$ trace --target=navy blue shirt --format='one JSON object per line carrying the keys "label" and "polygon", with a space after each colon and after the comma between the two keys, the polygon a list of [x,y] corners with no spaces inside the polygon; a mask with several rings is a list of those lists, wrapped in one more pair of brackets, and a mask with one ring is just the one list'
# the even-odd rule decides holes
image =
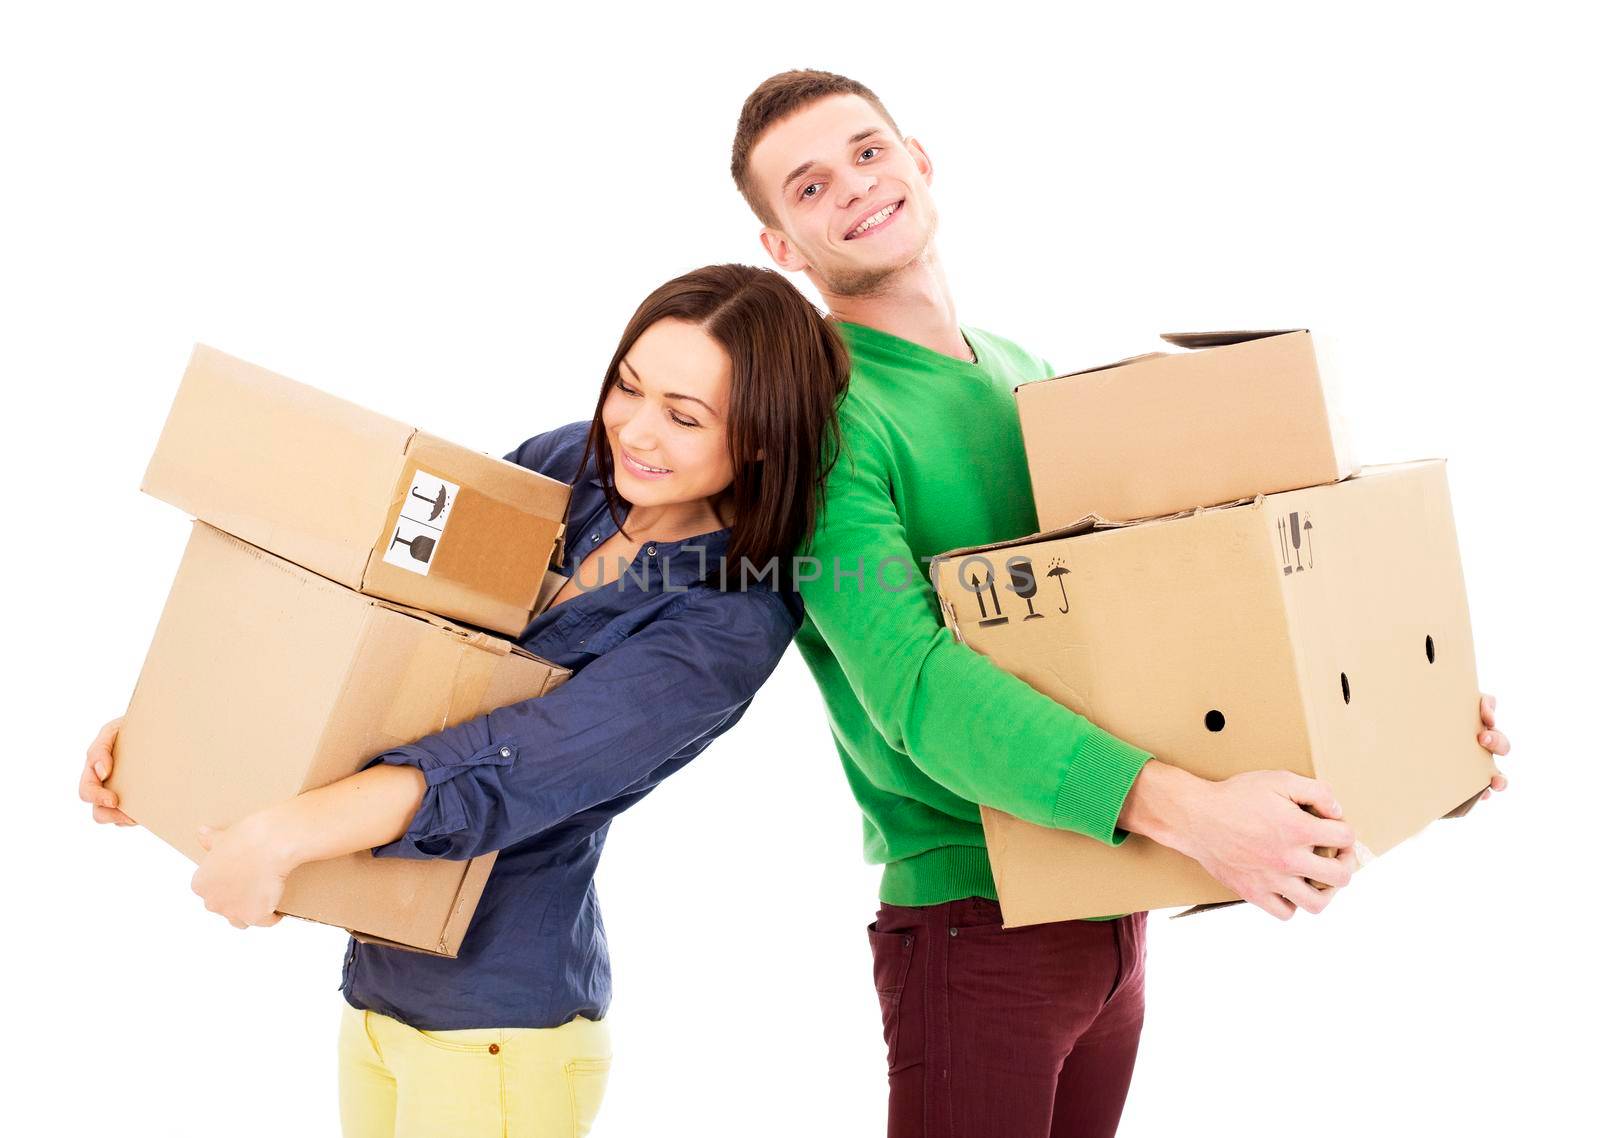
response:
{"label": "navy blue shirt", "polygon": [[[583,591],[533,620],[518,640],[528,650],[575,673],[563,686],[540,698],[512,704],[374,758],[371,763],[414,764],[426,775],[425,796],[404,837],[373,851],[379,856],[462,859],[500,850],[457,959],[350,941],[341,988],[348,1002],[426,1030],[489,1027],[555,1027],[579,1015],[596,1020],[606,1015],[611,997],[609,958],[593,878],[611,821],[737,722],[786,649],[802,617],[798,596],[755,581],[747,591],[723,591],[700,578],[726,554],[730,531],[723,529],[676,542],[646,545],[620,579],[611,563],[604,586]],[[617,532],[592,462],[578,470],[589,423],[583,421],[534,437],[506,458],[574,486],[567,518],[565,571],[569,576],[593,548]],[[599,576],[590,568],[579,583],[592,586]]]}

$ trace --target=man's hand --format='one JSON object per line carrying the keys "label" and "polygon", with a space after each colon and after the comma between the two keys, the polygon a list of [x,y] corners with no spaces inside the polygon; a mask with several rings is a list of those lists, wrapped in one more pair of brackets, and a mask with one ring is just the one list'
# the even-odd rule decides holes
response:
{"label": "man's hand", "polygon": [[[1285,921],[1300,907],[1317,914],[1327,907],[1336,891],[1349,883],[1356,865],[1354,832],[1340,819],[1341,811],[1326,783],[1283,771],[1253,771],[1215,783],[1154,759],[1138,774],[1118,824],[1124,829],[1147,836],[1196,860],[1219,882],[1249,902]],[[1317,847],[1336,850],[1334,858],[1317,854]]]}
{"label": "man's hand", "polygon": [[[1494,755],[1503,757],[1509,753],[1510,743],[1506,735],[1495,728],[1497,700],[1493,695],[1480,694],[1480,718],[1483,728],[1477,738],[1479,744]],[[1496,765],[1489,788],[1482,792],[1480,799],[1488,799],[1492,791],[1505,791],[1509,782]]]}
{"label": "man's hand", "polygon": [[115,792],[104,786],[104,781],[111,775],[113,762],[112,748],[124,718],[119,717],[106,723],[88,749],[85,764],[80,777],[79,798],[92,806],[92,818],[99,823],[133,826],[138,824],[119,808],[119,799]]}
{"label": "man's hand", "polygon": [[282,916],[275,911],[284,891],[286,879],[296,865],[285,855],[282,837],[276,833],[269,813],[263,812],[249,816],[232,828],[200,827],[199,842],[207,852],[192,878],[191,889],[204,900],[206,909],[227,918],[234,927],[242,929],[251,926],[269,927],[279,922]]}

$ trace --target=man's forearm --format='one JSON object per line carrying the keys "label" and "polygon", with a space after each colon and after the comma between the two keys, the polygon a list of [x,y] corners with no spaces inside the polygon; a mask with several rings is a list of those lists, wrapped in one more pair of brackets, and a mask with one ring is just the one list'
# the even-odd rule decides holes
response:
{"label": "man's forearm", "polygon": [[1118,822],[1119,828],[1147,837],[1165,846],[1187,853],[1185,837],[1193,828],[1193,813],[1197,801],[1211,785],[1208,781],[1172,765],[1152,758],[1143,766],[1125,798]]}

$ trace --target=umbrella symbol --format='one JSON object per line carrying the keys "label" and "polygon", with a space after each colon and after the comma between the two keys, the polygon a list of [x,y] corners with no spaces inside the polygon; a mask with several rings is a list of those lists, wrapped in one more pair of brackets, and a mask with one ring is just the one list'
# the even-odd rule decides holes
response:
{"label": "umbrella symbol", "polygon": [[1064,585],[1064,576],[1070,573],[1070,569],[1058,560],[1052,562],[1051,568],[1047,571],[1047,575],[1057,579],[1061,593],[1063,603],[1059,611],[1064,614],[1070,612],[1070,607]]}
{"label": "umbrella symbol", "polygon": [[417,498],[430,506],[430,513],[427,520],[432,521],[438,518],[447,505],[447,488],[441,485],[436,499],[418,493],[414,486],[411,491],[411,496]]}

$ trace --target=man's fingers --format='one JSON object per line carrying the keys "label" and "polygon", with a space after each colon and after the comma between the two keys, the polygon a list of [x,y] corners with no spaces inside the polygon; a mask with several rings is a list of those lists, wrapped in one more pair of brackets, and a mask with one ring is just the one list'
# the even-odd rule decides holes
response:
{"label": "man's fingers", "polygon": [[209,852],[212,848],[213,842],[213,832],[211,828],[207,826],[200,826],[197,832],[199,843],[203,849]]}
{"label": "man's fingers", "polygon": [[1338,888],[1348,885],[1353,875],[1353,851],[1347,851],[1349,861],[1327,856],[1323,856],[1307,851],[1303,856],[1297,859],[1291,867],[1292,872],[1317,884]]}
{"label": "man's fingers", "polygon": [[1498,756],[1503,756],[1509,753],[1510,745],[1508,738],[1504,733],[1494,730],[1486,730],[1480,733],[1478,740],[1481,746]]}
{"label": "man's fingers", "polygon": [[1297,804],[1310,807],[1323,818],[1334,819],[1342,817],[1342,810],[1329,785],[1324,781],[1284,772],[1288,775],[1284,786],[1286,794]]}
{"label": "man's fingers", "polygon": [[138,824],[134,820],[119,809],[96,805],[92,811],[94,821],[101,823],[111,823],[129,826]]}
{"label": "man's fingers", "polygon": [[1339,850],[1344,850],[1353,847],[1355,837],[1353,829],[1346,822],[1323,818],[1307,818],[1307,844]]}
{"label": "man's fingers", "polygon": [[257,922],[258,927],[270,927],[274,926],[280,922],[282,918],[282,914],[274,912],[267,918],[261,921]]}
{"label": "man's fingers", "polygon": [[1321,913],[1332,900],[1335,890],[1320,890],[1304,879],[1294,878],[1283,882],[1281,886],[1281,895],[1289,902],[1313,914]]}
{"label": "man's fingers", "polygon": [[1497,702],[1492,695],[1482,694],[1480,698],[1480,718],[1484,726],[1490,728],[1494,727],[1495,721]]}
{"label": "man's fingers", "polygon": [[1274,894],[1264,894],[1257,897],[1247,898],[1251,903],[1280,920],[1289,920],[1294,914],[1295,906],[1281,896]]}

